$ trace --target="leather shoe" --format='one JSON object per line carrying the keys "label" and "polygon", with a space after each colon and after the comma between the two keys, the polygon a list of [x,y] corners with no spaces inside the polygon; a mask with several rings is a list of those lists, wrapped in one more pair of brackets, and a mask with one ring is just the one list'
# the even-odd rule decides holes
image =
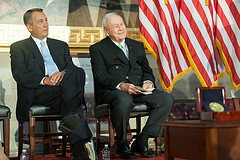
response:
{"label": "leather shoe", "polygon": [[136,140],[132,143],[131,147],[132,151],[139,154],[144,158],[154,158],[157,156],[154,154],[149,150],[148,151],[148,147],[144,146],[146,147],[141,147],[141,145],[138,145]]}
{"label": "leather shoe", "polygon": [[135,156],[134,152],[132,152],[128,144],[123,146],[120,145],[116,145],[116,153],[123,159],[136,159],[136,154]]}
{"label": "leather shoe", "polygon": [[80,128],[81,124],[81,116],[77,113],[73,113],[75,114],[70,114],[65,116],[61,121],[59,126],[58,129],[67,134],[71,132],[71,131],[75,129]]}

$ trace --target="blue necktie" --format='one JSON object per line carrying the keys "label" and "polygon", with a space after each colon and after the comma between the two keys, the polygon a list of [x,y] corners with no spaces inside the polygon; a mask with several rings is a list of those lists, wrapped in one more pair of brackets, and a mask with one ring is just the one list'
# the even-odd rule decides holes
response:
{"label": "blue necktie", "polygon": [[57,68],[57,67],[54,61],[53,60],[53,59],[50,53],[46,47],[45,44],[46,43],[42,41],[40,42],[41,46],[41,53],[45,62],[47,69],[48,74],[49,76],[53,74],[58,71]]}

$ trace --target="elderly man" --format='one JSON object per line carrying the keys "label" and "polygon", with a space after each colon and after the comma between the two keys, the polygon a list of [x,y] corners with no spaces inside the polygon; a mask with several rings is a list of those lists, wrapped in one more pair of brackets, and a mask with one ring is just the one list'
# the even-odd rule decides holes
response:
{"label": "elderly man", "polygon": [[57,110],[62,116],[64,123],[60,123],[59,129],[69,134],[69,136],[74,160],[89,160],[88,156],[83,145],[89,141],[92,135],[85,119],[84,118],[81,106],[84,102],[84,96],[85,74],[84,70],[75,66],[70,55],[68,45],[64,42],[59,40],[48,38],[48,31],[49,27],[47,18],[42,9],[35,8],[27,11],[24,15],[24,22],[28,30],[32,34],[29,38],[17,42],[11,45],[10,49],[11,59],[11,67],[13,76],[17,83],[18,96],[16,113],[18,122],[21,124],[25,122],[31,105],[43,105],[51,107]]}
{"label": "elderly man", "polygon": [[[160,137],[162,133],[162,126],[158,126],[158,122],[166,120],[172,108],[174,100],[172,96],[166,92],[154,89],[155,85],[154,83],[155,79],[152,71],[147,60],[143,44],[128,38],[126,38],[127,31],[123,19],[115,13],[109,13],[104,16],[103,23],[104,30],[107,35],[107,37],[94,45],[90,46],[90,51],[91,61],[94,78],[96,82],[97,99],[97,103],[108,103],[111,105],[112,117],[112,122],[116,131],[117,141],[116,146],[117,152],[122,158],[129,159],[135,159],[136,157],[134,152],[141,154],[145,158],[152,158],[156,156],[148,149],[148,139],[151,137]],[[150,114],[146,124],[141,133],[133,143],[130,150],[127,140],[127,131],[130,113],[135,103],[146,103],[150,109]],[[152,90],[152,93],[147,95],[139,93],[139,86],[147,90]]]}

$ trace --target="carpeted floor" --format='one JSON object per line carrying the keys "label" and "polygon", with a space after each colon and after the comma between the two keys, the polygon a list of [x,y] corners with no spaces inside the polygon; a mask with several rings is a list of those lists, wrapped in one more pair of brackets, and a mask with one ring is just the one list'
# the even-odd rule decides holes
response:
{"label": "carpeted floor", "polygon": [[[72,160],[71,154],[67,154],[67,156],[65,157],[58,157],[54,155],[37,155],[35,158],[35,160]],[[162,154],[162,155],[155,158],[150,159],[152,160],[164,160],[165,158],[164,159],[164,154]],[[150,160],[147,158],[140,158],[142,157],[138,154],[136,154],[137,156],[137,160]],[[116,155],[115,160],[123,160],[117,155]],[[16,157],[14,158],[10,158],[10,160],[19,160]],[[174,159],[177,160],[182,160],[184,159],[176,158]],[[98,159],[101,160],[101,158]]]}

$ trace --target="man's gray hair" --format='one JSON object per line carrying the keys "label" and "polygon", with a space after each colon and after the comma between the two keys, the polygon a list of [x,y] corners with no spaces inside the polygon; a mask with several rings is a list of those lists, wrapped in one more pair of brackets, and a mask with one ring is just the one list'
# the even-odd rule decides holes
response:
{"label": "man's gray hair", "polygon": [[106,29],[108,29],[107,22],[106,22],[108,18],[109,18],[115,15],[119,15],[117,13],[113,12],[109,13],[107,13],[103,18],[103,27]]}
{"label": "man's gray hair", "polygon": [[23,17],[23,20],[25,25],[29,24],[32,25],[33,23],[33,22],[32,18],[31,13],[35,11],[39,12],[43,12],[43,9],[39,8],[35,8],[31,9],[27,11],[26,12]]}

